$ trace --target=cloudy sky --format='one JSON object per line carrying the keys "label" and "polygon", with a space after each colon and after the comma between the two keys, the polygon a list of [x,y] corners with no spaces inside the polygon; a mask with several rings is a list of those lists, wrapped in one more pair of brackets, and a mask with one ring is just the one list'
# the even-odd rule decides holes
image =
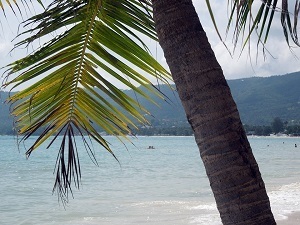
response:
{"label": "cloudy sky", "polygon": [[[300,71],[300,65],[299,61],[300,57],[300,49],[295,48],[292,53],[288,47],[287,47],[279,21],[278,16],[277,17],[268,40],[267,49],[272,55],[267,54],[265,59],[260,48],[257,52],[255,37],[250,43],[251,51],[246,48],[240,57],[240,43],[232,58],[218,37],[212,23],[204,0],[193,0],[194,4],[199,16],[201,22],[206,32],[214,51],[227,79],[234,79],[258,76],[262,76],[281,75],[297,71]],[[4,17],[2,11],[0,13],[1,30],[0,35],[0,66],[4,66],[13,61],[26,54],[31,49],[20,49],[9,52],[13,47],[13,39],[18,33],[20,28],[19,25],[22,20],[21,16],[16,17],[8,7],[6,7],[6,17]],[[227,7],[227,1],[215,0],[211,1],[213,10],[215,14],[216,19],[219,30],[226,44],[231,51],[233,49],[232,42],[232,35],[228,35],[227,39],[225,39],[225,29],[228,16]],[[148,44],[151,46],[153,54],[157,55],[157,58],[159,62],[166,66],[162,51],[160,49],[157,45],[149,40]],[[25,18],[33,12],[39,11],[39,6],[31,6],[31,11],[28,10],[23,16]],[[256,0],[256,5],[260,5],[260,1]]]}
{"label": "cloudy sky", "polygon": [[[250,43],[251,49],[250,54],[247,48],[244,50],[242,55],[239,58],[241,47],[240,49],[241,43],[237,48],[232,59],[228,54],[226,49],[218,38],[210,20],[204,0],[194,0],[195,7],[213,48],[218,60],[222,67],[225,75],[227,79],[233,79],[256,76],[263,76],[280,75],[293,72],[300,70],[300,62],[295,55],[300,58],[300,48],[295,48],[292,53],[288,47],[285,40],[280,23],[279,13],[276,15],[266,47],[267,49],[272,55],[267,54],[265,59],[260,48],[257,52],[256,44],[257,42],[254,35]],[[227,9],[227,1],[216,0],[211,1],[213,10],[215,14],[218,27],[223,38],[226,38],[225,31],[228,16]],[[227,35],[226,44],[232,51],[232,35]],[[256,8],[261,5],[261,0],[256,0],[255,3]],[[290,5],[294,4],[292,0]]]}

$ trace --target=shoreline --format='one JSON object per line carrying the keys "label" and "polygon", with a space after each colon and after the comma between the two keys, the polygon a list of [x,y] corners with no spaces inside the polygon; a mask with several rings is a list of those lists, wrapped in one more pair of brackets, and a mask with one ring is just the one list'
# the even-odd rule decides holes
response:
{"label": "shoreline", "polygon": [[287,218],[285,219],[276,221],[278,225],[299,225],[300,223],[300,211],[296,211],[291,213],[287,215],[286,214]]}

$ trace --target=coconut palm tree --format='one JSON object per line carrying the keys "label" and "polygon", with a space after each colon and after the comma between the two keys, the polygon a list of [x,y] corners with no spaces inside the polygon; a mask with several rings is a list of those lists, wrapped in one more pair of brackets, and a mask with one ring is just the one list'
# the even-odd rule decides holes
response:
{"label": "coconut palm tree", "polygon": [[241,122],[237,108],[220,66],[217,61],[205,34],[191,1],[187,0],[170,1],[153,0],[154,20],[160,44],[163,50],[182,103],[186,113],[187,118],[193,129],[196,142],[199,148],[201,157],[204,164],[223,224],[275,224],[266,190],[256,161],[254,157]]}
{"label": "coconut palm tree", "polygon": [[[157,34],[189,122],[194,132],[221,218],[224,224],[275,224],[265,186],[242,125],[237,108],[233,100],[221,68],[216,59],[196,13],[191,0],[86,0],[79,1],[63,0],[55,0],[41,13],[31,18],[24,24],[30,27],[23,35],[34,33],[15,45],[28,45],[50,33],[61,32],[30,55],[13,63],[8,66],[6,86],[11,85],[18,86],[32,79],[38,79],[34,84],[12,96],[9,100],[15,106],[13,112],[17,119],[20,134],[26,139],[42,128],[42,132],[27,152],[28,156],[45,140],[53,136],[50,146],[59,134],[63,136],[56,166],[57,173],[55,187],[63,198],[67,196],[73,180],[78,187],[80,176],[80,170],[75,141],[75,133],[80,135],[88,150],[90,150],[85,134],[114,154],[105,140],[97,131],[94,124],[101,126],[107,133],[122,136],[131,132],[129,126],[134,126],[129,117],[123,114],[102,95],[107,96],[127,111],[139,122],[147,122],[140,112],[145,110],[134,100],[125,95],[113,84],[106,79],[108,75],[116,78],[139,94],[147,98],[136,86],[136,83],[153,90],[149,80],[140,71],[144,71],[167,84],[170,74],[157,63],[145,49],[145,45],[136,33],[137,31],[155,40]],[[277,0],[264,1],[255,15],[252,10],[253,1],[232,0],[230,4],[232,11],[229,18],[228,28],[237,14],[237,20],[234,32],[236,40],[246,31],[246,26],[250,28],[248,34],[244,35],[246,44],[253,32],[258,34],[259,43],[265,44],[277,6]],[[300,3],[295,2],[294,30],[288,12],[287,0],[283,0],[281,19],[286,40],[290,45],[289,36],[299,46],[296,29]],[[214,20],[209,1],[206,1]],[[19,74],[11,79],[11,74]]]}

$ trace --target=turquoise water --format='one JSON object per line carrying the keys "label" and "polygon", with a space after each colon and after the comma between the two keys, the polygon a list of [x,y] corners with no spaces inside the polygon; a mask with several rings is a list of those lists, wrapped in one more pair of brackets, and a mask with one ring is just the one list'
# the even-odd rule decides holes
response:
{"label": "turquoise water", "polygon": [[[93,147],[100,167],[95,166],[90,160],[82,145],[78,141],[82,171],[82,183],[80,191],[74,190],[74,199],[71,198],[65,209],[58,201],[57,196],[52,194],[54,179],[53,171],[59,143],[48,150],[41,149],[33,153],[28,161],[24,155],[25,150],[22,143],[19,154],[16,138],[8,136],[0,136],[0,178],[0,225],[62,225],[66,224],[79,225],[94,225],[105,224],[116,225],[143,224],[166,225],[201,224],[221,224],[198,151],[193,137],[140,137],[131,140],[134,145],[127,143],[126,148],[113,137],[107,137],[121,165],[108,153],[96,145]],[[300,210],[300,138],[264,138],[250,137],[249,139],[267,187],[273,211],[277,220],[286,219],[291,212]],[[153,146],[156,148],[149,150],[147,146]],[[29,146],[30,141],[24,145]],[[293,147],[297,144],[298,148]]]}

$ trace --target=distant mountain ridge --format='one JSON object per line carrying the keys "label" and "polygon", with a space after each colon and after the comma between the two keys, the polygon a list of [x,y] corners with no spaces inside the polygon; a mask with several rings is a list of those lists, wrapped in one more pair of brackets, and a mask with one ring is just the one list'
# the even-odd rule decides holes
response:
{"label": "distant mountain ridge", "polygon": [[[300,121],[300,72],[296,72],[285,75],[266,77],[255,77],[232,80],[228,80],[228,83],[231,89],[232,94],[237,104],[241,117],[243,123],[251,125],[269,125],[275,117],[279,117],[284,121]],[[139,96],[138,100],[152,115],[147,117],[153,126],[186,126],[187,124],[185,114],[178,96],[177,92],[173,91],[166,85],[160,85],[158,88],[169,98],[165,101],[152,94],[148,94],[158,103],[159,107]],[[11,134],[12,130],[13,119],[9,115],[9,106],[3,103],[9,94],[5,92],[0,92],[0,134]],[[124,92],[133,98],[137,98],[135,94],[132,90],[124,90]]]}

